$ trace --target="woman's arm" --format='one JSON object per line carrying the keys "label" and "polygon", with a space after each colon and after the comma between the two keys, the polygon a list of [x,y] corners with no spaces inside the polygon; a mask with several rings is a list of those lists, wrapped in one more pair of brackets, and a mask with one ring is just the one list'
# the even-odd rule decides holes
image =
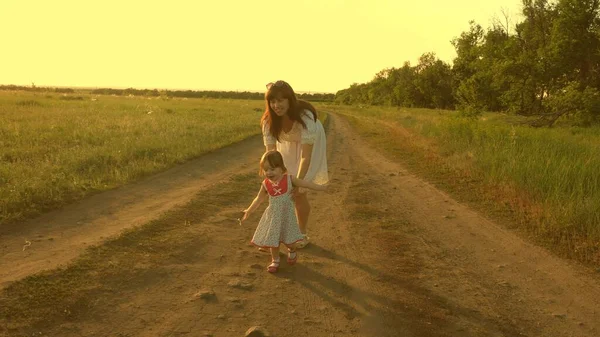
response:
{"label": "woman's arm", "polygon": [[243,211],[242,212],[244,213],[241,219],[240,220],[241,222],[245,221],[248,217],[250,213],[252,213],[266,198],[267,200],[267,192],[263,184],[261,184],[261,188],[257,195],[254,199],[249,207]]}
{"label": "woman's arm", "polygon": [[328,187],[327,185],[321,185],[308,181],[303,180],[295,177],[291,177],[292,179],[292,184],[295,186],[302,187],[319,191],[325,191],[329,188]]}
{"label": "woman's arm", "polygon": [[270,133],[270,129],[269,125],[265,122],[263,122],[261,129],[262,129],[263,141],[264,146],[265,144],[266,151],[276,150],[276,143],[277,141],[275,137]]}
{"label": "woman's arm", "polygon": [[309,167],[310,167],[311,157],[313,148],[313,144],[302,144],[301,147],[301,157],[298,171],[297,178],[303,179],[308,171]]}
{"label": "woman's arm", "polygon": [[297,178],[304,179],[309,169],[311,162],[311,158],[313,150],[313,145],[315,142],[317,134],[317,121],[313,115],[311,111],[305,110],[301,118],[304,123],[306,127],[302,129],[301,138],[301,153],[299,165],[298,170]]}

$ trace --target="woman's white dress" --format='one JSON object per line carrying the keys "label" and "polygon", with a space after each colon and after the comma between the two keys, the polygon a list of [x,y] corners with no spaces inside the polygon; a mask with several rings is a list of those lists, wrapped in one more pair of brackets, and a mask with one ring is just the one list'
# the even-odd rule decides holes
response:
{"label": "woman's white dress", "polygon": [[313,115],[309,110],[305,110],[301,117],[306,125],[306,129],[299,122],[294,122],[292,129],[288,132],[282,131],[278,141],[270,134],[269,125],[263,124],[262,129],[264,146],[276,144],[277,150],[283,155],[284,163],[290,175],[297,176],[302,152],[302,144],[312,144],[313,146],[309,168],[303,180],[310,181],[319,184],[324,184],[329,181],[326,154],[326,137],[322,123],[318,119],[313,121]]}

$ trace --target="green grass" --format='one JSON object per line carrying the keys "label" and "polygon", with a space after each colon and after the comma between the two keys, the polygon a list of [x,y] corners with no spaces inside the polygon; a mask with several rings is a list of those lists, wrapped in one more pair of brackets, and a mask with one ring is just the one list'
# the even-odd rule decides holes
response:
{"label": "green grass", "polygon": [[[84,92],[62,94],[0,91],[0,193],[0,226],[32,217],[68,204],[94,193],[118,187],[200,156],[208,152],[231,144],[260,133],[259,121],[264,109],[264,102],[255,100],[211,99],[170,99],[162,97],[131,97],[91,95]],[[325,122],[327,113],[319,109],[319,118]]]}
{"label": "green grass", "polygon": [[[455,112],[423,109],[403,109],[372,107],[361,108],[355,107],[331,106],[329,110],[351,116],[354,124],[368,137],[389,153],[395,153],[400,160],[412,160],[415,167],[427,168],[431,176],[442,175],[446,181],[454,180],[455,191],[469,185],[477,185],[478,198],[489,207],[510,209],[527,226],[529,231],[542,240],[549,243],[583,261],[600,263],[600,128],[557,127],[553,128],[532,128],[523,124],[521,118],[496,114],[486,114],[477,120],[459,118]],[[466,197],[474,202],[476,190],[467,188],[472,196]]]}
{"label": "green grass", "polygon": [[253,100],[175,99],[132,97],[93,96],[79,93],[75,95],[43,94],[2,91],[0,95],[0,192],[0,225],[24,219],[73,202],[89,194],[117,187],[150,174],[158,172],[211,151],[260,133],[259,121],[265,102]]}

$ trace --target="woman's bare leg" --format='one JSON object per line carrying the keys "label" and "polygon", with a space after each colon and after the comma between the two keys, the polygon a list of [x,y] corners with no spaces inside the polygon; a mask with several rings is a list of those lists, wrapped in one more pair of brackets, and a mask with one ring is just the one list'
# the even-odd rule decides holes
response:
{"label": "woman's bare leg", "polygon": [[307,225],[311,207],[308,201],[307,193],[299,193],[294,197],[295,205],[295,209],[298,220],[300,230],[302,234],[306,235],[307,231]]}

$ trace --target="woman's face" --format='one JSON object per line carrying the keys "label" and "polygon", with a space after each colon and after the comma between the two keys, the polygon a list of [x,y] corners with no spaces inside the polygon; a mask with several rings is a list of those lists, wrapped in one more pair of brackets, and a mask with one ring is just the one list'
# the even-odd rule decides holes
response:
{"label": "woman's face", "polygon": [[269,101],[270,108],[274,111],[277,116],[281,117],[287,114],[287,113],[289,109],[289,99],[281,97],[275,97]]}

